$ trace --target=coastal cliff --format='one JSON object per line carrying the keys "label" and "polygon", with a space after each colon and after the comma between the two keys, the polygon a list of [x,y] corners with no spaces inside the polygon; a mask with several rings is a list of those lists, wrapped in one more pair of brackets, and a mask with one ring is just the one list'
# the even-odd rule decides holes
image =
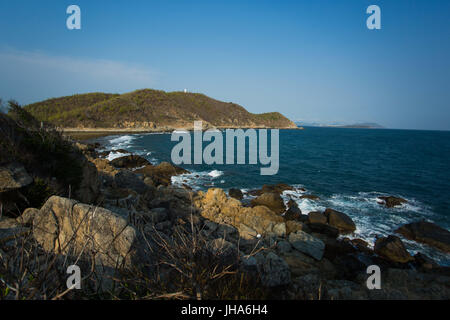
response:
{"label": "coastal cliff", "polygon": [[73,131],[78,130],[82,131],[90,129],[94,131],[105,130],[160,131],[171,130],[180,128],[191,129],[194,121],[202,120],[205,127],[228,128],[296,128],[296,124],[277,112],[254,114],[249,112],[241,106],[235,103],[219,101],[198,93],[172,92],[166,92],[157,90],[145,89],[122,94],[89,93],[51,99],[27,105],[23,107],[38,120],[51,123],[56,126]]}

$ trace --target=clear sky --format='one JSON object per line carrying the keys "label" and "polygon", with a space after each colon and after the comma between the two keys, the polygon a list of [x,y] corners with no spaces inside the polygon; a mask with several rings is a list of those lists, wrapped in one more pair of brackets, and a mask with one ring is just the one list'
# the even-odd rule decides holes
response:
{"label": "clear sky", "polygon": [[[142,88],[151,88],[173,91],[187,89],[192,92],[200,92],[220,100],[236,102],[253,112],[279,111],[291,119],[321,122],[375,122],[391,128],[437,129],[450,130],[450,1],[377,0],[251,1],[238,0],[208,1],[165,1],[35,0],[1,0],[0,5],[0,98],[13,98],[24,104],[58,96],[97,91],[122,93]],[[66,8],[72,3],[81,7],[82,30],[66,29]],[[381,7],[381,30],[368,30],[366,26],[366,9],[371,3]]]}

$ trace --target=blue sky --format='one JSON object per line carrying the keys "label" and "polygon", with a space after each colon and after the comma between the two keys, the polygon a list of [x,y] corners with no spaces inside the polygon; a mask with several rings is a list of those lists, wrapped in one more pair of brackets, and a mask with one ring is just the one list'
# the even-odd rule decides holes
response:
{"label": "blue sky", "polygon": [[[141,88],[152,88],[170,91],[187,89],[192,92],[200,92],[217,99],[236,102],[252,112],[278,111],[292,119],[320,122],[376,122],[391,128],[433,129],[450,130],[450,1],[379,1],[375,0],[256,1],[98,1],[65,0],[45,1],[1,0],[0,6],[0,96],[4,99],[13,98],[24,104],[52,97],[97,91],[121,93]],[[80,5],[82,15],[82,29],[69,31],[66,27],[66,8],[72,4]],[[365,9],[373,3],[381,7],[381,30],[367,30]]]}

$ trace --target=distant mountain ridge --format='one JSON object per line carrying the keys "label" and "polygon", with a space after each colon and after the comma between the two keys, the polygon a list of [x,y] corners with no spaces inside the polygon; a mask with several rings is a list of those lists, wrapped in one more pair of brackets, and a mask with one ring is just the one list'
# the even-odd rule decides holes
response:
{"label": "distant mountain ridge", "polygon": [[235,103],[218,101],[199,93],[170,92],[148,89],[144,89],[122,94],[95,93],[81,94],[51,99],[27,105],[24,108],[40,121],[45,121],[64,128],[77,128],[81,129],[92,128],[154,130],[176,128],[191,128],[195,120],[202,120],[205,127],[229,128],[296,128],[296,124],[277,112],[254,114],[249,112],[241,106]]}
{"label": "distant mountain ridge", "polygon": [[364,123],[346,124],[334,123],[336,124],[330,123],[321,123],[313,122],[295,121],[296,125],[301,126],[325,127],[344,128],[363,128],[370,129],[385,128],[381,125],[376,123],[369,123],[371,122]]}

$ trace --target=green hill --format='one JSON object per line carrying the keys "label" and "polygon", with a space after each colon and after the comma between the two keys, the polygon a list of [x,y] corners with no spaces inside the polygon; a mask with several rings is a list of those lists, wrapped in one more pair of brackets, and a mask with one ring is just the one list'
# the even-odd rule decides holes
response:
{"label": "green hill", "polygon": [[40,121],[45,121],[64,128],[124,128],[147,129],[170,128],[191,128],[194,120],[201,120],[208,125],[221,128],[228,127],[257,127],[280,128],[296,128],[295,124],[278,112],[255,114],[250,113],[240,105],[219,101],[198,93],[169,92],[147,89],[121,94],[89,93],[51,99],[25,106],[25,109]]}

